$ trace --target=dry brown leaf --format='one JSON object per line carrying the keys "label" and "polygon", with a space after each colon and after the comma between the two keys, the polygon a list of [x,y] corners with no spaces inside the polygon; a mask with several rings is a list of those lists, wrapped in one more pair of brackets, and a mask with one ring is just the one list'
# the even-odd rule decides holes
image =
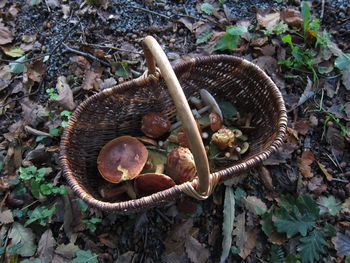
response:
{"label": "dry brown leaf", "polygon": [[0,214],[0,222],[2,225],[12,223],[14,222],[13,215],[11,210],[8,209],[3,211]]}
{"label": "dry brown leaf", "polygon": [[109,233],[105,233],[98,236],[99,239],[102,244],[110,248],[115,249],[118,247],[117,244],[117,238],[116,236]]}
{"label": "dry brown leaf", "polygon": [[0,0],[0,8],[2,8],[7,4],[8,0]]}
{"label": "dry brown leaf", "polygon": [[219,237],[220,233],[220,227],[218,225],[214,225],[209,234],[208,235],[208,243],[210,246],[214,246],[216,243]]}
{"label": "dry brown leaf", "polygon": [[337,156],[341,156],[343,153],[346,145],[345,142],[344,136],[341,135],[339,130],[337,128],[333,127],[328,127],[327,130],[326,135],[326,139],[327,141],[330,145],[333,153]]}
{"label": "dry brown leaf", "polygon": [[348,198],[347,198],[341,206],[341,211],[345,213],[350,213],[350,197]]}
{"label": "dry brown leaf", "polygon": [[164,254],[162,255],[161,260],[162,263],[180,263],[188,261],[187,257],[185,255],[181,255],[177,253],[173,252],[171,253],[166,255]]}
{"label": "dry brown leaf", "polygon": [[343,85],[344,85],[347,90],[350,90],[350,66],[347,70],[343,71],[342,80]]}
{"label": "dry brown leaf", "polygon": [[24,124],[28,124],[30,126],[35,128],[39,123],[43,121],[43,118],[40,116],[44,116],[46,115],[46,111],[44,107],[32,101],[27,98],[24,98],[20,103],[22,108],[24,119]]}
{"label": "dry brown leaf", "polygon": [[2,45],[7,44],[12,42],[13,38],[12,34],[8,27],[7,27],[2,23],[0,23],[0,45]]}
{"label": "dry brown leaf", "polygon": [[19,11],[17,7],[19,6],[19,3],[17,3],[13,4],[9,9],[8,12],[13,18],[17,18],[16,17]]}
{"label": "dry brown leaf", "polygon": [[262,181],[264,185],[268,190],[272,191],[273,189],[273,184],[271,175],[269,171],[265,166],[261,166],[259,170],[259,174]]}
{"label": "dry brown leaf", "polygon": [[281,13],[281,18],[288,26],[295,27],[301,27],[303,24],[303,20],[300,12],[299,11],[294,9],[289,8],[284,10]]}
{"label": "dry brown leaf", "polygon": [[69,244],[61,244],[55,249],[55,253],[62,257],[66,259],[71,259],[76,256],[75,255],[78,250],[80,250],[79,247],[72,243],[67,243]]}
{"label": "dry brown leaf", "polygon": [[269,234],[268,240],[270,243],[278,245],[281,245],[287,241],[288,241],[287,235],[285,233],[281,233],[275,232],[270,235]]}
{"label": "dry brown leaf", "polygon": [[244,245],[243,249],[240,251],[239,256],[243,259],[244,259],[250,254],[252,249],[256,246],[256,241],[258,229],[252,229],[247,232],[247,240],[245,244]]}
{"label": "dry brown leaf", "polygon": [[183,254],[184,250],[183,245],[193,226],[193,220],[194,219],[190,218],[186,220],[186,221],[178,223],[168,234],[166,239],[164,242],[166,253],[166,254],[170,254],[172,252],[177,252],[181,254]]}
{"label": "dry brown leaf", "polygon": [[245,212],[242,212],[242,213],[236,216],[236,219],[234,225],[235,228],[232,233],[235,237],[236,235],[235,241],[237,248],[239,248],[241,252],[247,240],[247,234],[245,230]]}
{"label": "dry brown leaf", "polygon": [[53,236],[51,229],[47,229],[42,235],[39,241],[38,246],[38,250],[39,256],[42,262],[51,262],[53,258],[54,248],[54,247],[56,244],[56,242]]}
{"label": "dry brown leaf", "polygon": [[98,89],[97,79],[96,81],[96,79],[101,77],[103,70],[102,68],[98,68],[94,70],[89,70],[85,71],[85,77],[83,82],[82,87],[84,90],[91,90],[95,88]]}
{"label": "dry brown leaf", "polygon": [[177,22],[179,22],[183,24],[189,31],[190,29],[190,32],[193,32],[193,22],[190,18],[186,17],[183,17],[177,20]]}
{"label": "dry brown leaf", "polygon": [[308,132],[310,128],[311,124],[309,120],[301,120],[294,123],[294,128],[299,134],[306,135]]}
{"label": "dry brown leaf", "polygon": [[312,178],[311,179],[308,183],[308,189],[312,192],[319,195],[323,193],[327,190],[327,185],[325,184],[323,184],[323,178],[320,176],[316,176]]}
{"label": "dry brown leaf", "polygon": [[272,31],[277,24],[279,23],[280,19],[280,14],[279,12],[271,13],[267,13],[263,11],[258,11],[257,16],[256,15],[258,25],[265,27],[267,30]]}
{"label": "dry brown leaf", "polygon": [[255,64],[265,71],[270,75],[272,75],[276,73],[277,69],[277,60],[274,58],[270,56],[260,56],[255,62]]}
{"label": "dry brown leaf", "polygon": [[9,67],[8,65],[4,65],[0,67],[0,91],[8,87],[8,86],[11,82],[12,75],[11,74],[9,71]]}
{"label": "dry brown leaf", "polygon": [[63,19],[68,19],[70,16],[70,6],[68,5],[61,5],[62,10],[63,14]]}
{"label": "dry brown leaf", "polygon": [[325,166],[321,163],[318,161],[316,161],[323,174],[325,175],[327,180],[330,181],[332,181],[333,177],[327,170]]}
{"label": "dry brown leaf", "polygon": [[63,107],[69,110],[73,110],[76,106],[76,105],[73,98],[73,93],[69,85],[65,76],[59,76],[57,80],[56,88],[58,92],[58,97],[54,100],[56,101]]}
{"label": "dry brown leaf", "polygon": [[43,76],[46,70],[45,64],[41,61],[39,60],[34,62],[28,66],[27,65],[27,70],[28,78],[29,78],[36,82],[41,82],[43,78]]}
{"label": "dry brown leaf", "polygon": [[264,45],[268,42],[268,37],[264,36],[266,37],[261,37],[253,39],[250,44],[253,47],[260,47]]}
{"label": "dry brown leaf", "polygon": [[242,202],[249,211],[256,215],[262,214],[262,213],[266,212],[267,208],[266,204],[260,199],[254,196],[248,196],[246,197],[242,197],[241,200]]}
{"label": "dry brown leaf", "polygon": [[297,159],[297,164],[300,172],[304,177],[309,178],[313,177],[313,172],[312,174],[310,165],[314,162],[314,155],[312,151],[311,151],[308,150],[303,152],[301,157]]}
{"label": "dry brown leaf", "polygon": [[186,252],[190,260],[194,263],[200,263],[207,262],[208,259],[210,255],[209,250],[204,246],[206,245],[202,244],[196,239],[191,236],[188,236],[185,242],[185,246]]}

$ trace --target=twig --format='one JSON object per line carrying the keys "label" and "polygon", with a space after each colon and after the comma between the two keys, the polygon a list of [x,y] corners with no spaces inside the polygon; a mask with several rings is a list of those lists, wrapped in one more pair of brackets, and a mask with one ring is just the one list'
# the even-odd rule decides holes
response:
{"label": "twig", "polygon": [[326,0],[322,0],[321,10],[320,19],[322,21],[324,15],[325,1]]}
{"label": "twig", "polygon": [[113,46],[105,45],[95,44],[85,43],[86,45],[94,47],[101,48],[111,49],[123,52],[127,52],[136,54],[143,55],[143,53],[138,51],[133,51],[121,48],[118,48]]}
{"label": "twig", "polygon": [[170,219],[165,215],[160,211],[160,210],[156,208],[155,211],[166,221],[171,224],[175,223],[172,221],[175,221]]}
{"label": "twig", "polygon": [[54,137],[51,134],[44,132],[41,131],[33,128],[27,125],[26,124],[24,128],[27,133],[37,136],[41,136]]}
{"label": "twig", "polygon": [[129,6],[132,8],[146,12],[162,17],[167,19],[171,19],[171,17],[164,15],[154,11],[152,11],[148,9],[142,8],[141,7]]}
{"label": "twig", "polygon": [[347,183],[349,183],[349,181],[344,179],[336,178],[332,178],[332,181],[337,181]]}
{"label": "twig", "polygon": [[110,64],[109,63],[99,59],[98,58],[94,56],[89,53],[83,52],[72,48],[68,46],[64,43],[62,43],[65,48],[69,51],[73,53],[79,54],[80,55],[85,56],[91,59],[95,60],[99,62],[105,66],[110,67]]}

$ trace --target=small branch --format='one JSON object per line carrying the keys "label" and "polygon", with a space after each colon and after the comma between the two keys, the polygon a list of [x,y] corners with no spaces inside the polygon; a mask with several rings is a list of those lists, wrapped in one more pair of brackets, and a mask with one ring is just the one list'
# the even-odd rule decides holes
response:
{"label": "small branch", "polygon": [[158,13],[154,11],[149,10],[144,8],[132,6],[129,6],[135,9],[150,13],[151,14],[153,14],[167,19],[171,19],[171,17]]}
{"label": "small branch", "polygon": [[105,45],[95,44],[85,43],[86,45],[99,48],[111,49],[123,52],[127,52],[136,54],[143,55],[143,53],[138,51],[133,51],[121,48],[118,48],[113,46]]}
{"label": "small branch", "polygon": [[322,0],[321,10],[320,19],[322,21],[324,15],[325,1],[326,0]]}
{"label": "small branch", "polygon": [[89,53],[83,52],[72,48],[68,46],[64,43],[62,43],[63,45],[67,50],[67,51],[81,55],[87,57],[91,59],[99,62],[105,66],[110,67],[110,64],[109,63],[99,59],[98,58],[94,56]]}
{"label": "small branch", "polygon": [[54,137],[51,134],[44,132],[38,130],[31,127],[27,125],[24,128],[26,132],[28,132],[30,134],[37,136],[41,136]]}

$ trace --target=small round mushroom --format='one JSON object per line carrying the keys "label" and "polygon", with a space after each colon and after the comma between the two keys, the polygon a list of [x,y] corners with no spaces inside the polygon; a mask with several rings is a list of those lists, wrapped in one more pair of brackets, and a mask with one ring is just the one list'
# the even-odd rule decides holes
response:
{"label": "small round mushroom", "polygon": [[146,174],[142,174],[136,178],[135,177],[134,186],[137,196],[141,197],[153,194],[154,193],[165,190],[174,186],[175,186],[175,183],[173,179],[166,175],[158,173],[144,173]]}
{"label": "small round mushroom", "polygon": [[215,132],[222,128],[222,120],[219,115],[220,114],[218,114],[214,112],[213,112],[209,114],[210,124],[211,129],[214,133]]}
{"label": "small round mushroom", "polygon": [[212,135],[211,141],[221,150],[224,150],[228,148],[228,147],[232,147],[235,140],[235,134],[232,130],[225,128],[221,128],[223,129],[220,129]]}
{"label": "small round mushroom", "polygon": [[148,157],[148,153],[147,149],[140,141],[133,137],[129,136],[121,136],[107,143],[101,150],[97,159],[97,166],[99,171],[103,178],[112,183],[117,183],[135,178],[140,173],[144,166],[146,162]]}
{"label": "small round mushroom", "polygon": [[191,152],[188,148],[183,147],[179,147],[174,149],[169,153],[167,158],[166,173],[174,180],[176,184],[181,184],[185,182],[190,181],[195,177],[196,173],[196,167],[193,156]]}
{"label": "small round mushroom", "polygon": [[141,131],[147,136],[151,138],[159,138],[170,130],[171,124],[169,120],[164,114],[157,112],[150,112],[143,116],[141,124]]}

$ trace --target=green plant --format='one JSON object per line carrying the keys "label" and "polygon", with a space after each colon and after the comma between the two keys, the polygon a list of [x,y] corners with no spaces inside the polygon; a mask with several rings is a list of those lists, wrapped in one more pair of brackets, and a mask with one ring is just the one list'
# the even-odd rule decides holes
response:
{"label": "green plant", "polygon": [[327,111],[327,116],[325,120],[325,125],[324,129],[325,129],[328,122],[331,121],[337,126],[340,130],[341,135],[345,137],[348,140],[350,140],[350,127],[346,128],[341,122],[342,121],[333,114],[328,112]]}
{"label": "green plant", "polygon": [[76,256],[72,261],[72,263],[98,263],[97,257],[98,257],[94,252],[93,254],[90,250],[84,251],[86,250],[79,250],[76,252]]}
{"label": "green plant", "polygon": [[55,90],[54,88],[48,88],[50,89],[46,89],[46,92],[49,96],[51,100],[53,100],[57,99],[58,95]]}
{"label": "green plant", "polygon": [[274,34],[278,36],[284,33],[288,30],[288,26],[284,21],[280,21],[277,25],[276,24],[272,30],[262,29],[261,31],[265,34],[263,35],[269,36]]}
{"label": "green plant", "polygon": [[93,218],[87,219],[81,220],[81,221],[86,227],[86,228],[92,232],[94,232],[96,229],[96,223],[98,223],[102,221],[101,219],[96,217],[91,217]]}
{"label": "green plant", "polygon": [[325,252],[325,248],[328,244],[325,240],[325,236],[330,236],[331,231],[326,230],[328,227],[324,227],[322,231],[316,227],[319,219],[320,219],[320,210],[318,204],[308,195],[304,195],[297,197],[289,195],[282,195],[279,206],[270,208],[267,212],[262,215],[262,229],[265,234],[269,236],[277,232],[286,234],[288,238],[294,237],[299,239],[298,250],[299,251],[298,255],[288,257],[284,260],[284,253],[281,247],[275,246],[271,246],[271,262],[293,262],[298,262],[298,257],[302,263],[312,263],[319,259],[321,254]]}
{"label": "green plant", "polygon": [[239,37],[241,35],[247,32],[247,27],[243,26],[226,26],[226,31],[223,35],[217,42],[214,48],[214,50],[232,50],[236,48],[238,43]]}
{"label": "green plant", "polygon": [[25,223],[24,226],[27,226],[36,221],[38,221],[40,225],[45,226],[49,223],[51,222],[51,218],[53,214],[54,214],[56,210],[56,206],[54,205],[50,206],[52,207],[42,205],[38,205],[34,210],[28,210],[27,214],[29,218]]}
{"label": "green plant", "polygon": [[65,110],[61,112],[60,115],[60,116],[65,118],[66,119],[61,122],[61,127],[65,128],[68,124],[68,122],[72,114],[72,112],[67,110]]}

